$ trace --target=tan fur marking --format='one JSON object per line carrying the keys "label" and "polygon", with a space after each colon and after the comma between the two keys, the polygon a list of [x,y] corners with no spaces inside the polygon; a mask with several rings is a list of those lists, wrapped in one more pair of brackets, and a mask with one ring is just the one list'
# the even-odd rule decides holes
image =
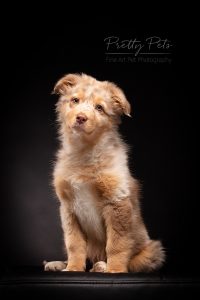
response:
{"label": "tan fur marking", "polygon": [[66,270],[69,271],[84,271],[85,269],[86,257],[87,257],[86,250],[86,240],[84,235],[82,232],[75,215],[68,210],[68,207],[63,208],[61,205],[61,213],[62,225],[64,233],[64,238],[68,256],[68,262]]}
{"label": "tan fur marking", "polygon": [[132,226],[133,226],[131,218],[132,212],[132,207],[129,199],[125,199],[120,202],[113,203],[108,205],[104,208],[104,216],[106,224],[107,232],[107,243],[106,247],[107,257],[107,272],[127,272],[128,263],[131,253],[133,246],[133,241],[131,240]]}
{"label": "tan fur marking", "polygon": [[96,184],[96,186],[100,194],[105,198],[110,199],[112,197],[113,193],[117,188],[119,184],[119,181],[117,177],[113,175],[105,174],[101,174],[101,175],[97,177]]}

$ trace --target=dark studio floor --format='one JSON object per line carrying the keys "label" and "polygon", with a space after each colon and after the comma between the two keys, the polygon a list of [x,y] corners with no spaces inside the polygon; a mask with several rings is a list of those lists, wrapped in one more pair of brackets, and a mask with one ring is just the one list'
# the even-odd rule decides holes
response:
{"label": "dark studio floor", "polygon": [[72,272],[45,272],[39,267],[23,267],[19,268],[9,268],[2,271],[0,283],[0,299],[13,299],[19,297],[19,299],[44,299],[48,297],[48,299],[115,299],[163,299],[179,299],[184,296],[184,299],[200,299],[200,277],[170,275],[162,272],[151,274],[111,274]]}

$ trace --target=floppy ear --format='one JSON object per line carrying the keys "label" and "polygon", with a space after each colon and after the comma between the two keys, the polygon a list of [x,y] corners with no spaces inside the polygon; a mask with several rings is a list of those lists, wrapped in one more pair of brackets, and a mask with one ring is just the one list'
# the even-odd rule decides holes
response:
{"label": "floppy ear", "polygon": [[109,82],[108,81],[107,86],[111,94],[111,96],[113,100],[114,110],[120,115],[124,114],[130,117],[131,117],[130,112],[131,114],[131,106],[122,90],[113,83]]}
{"label": "floppy ear", "polygon": [[61,95],[65,95],[70,87],[72,87],[77,84],[80,79],[81,75],[77,74],[68,74],[61,78],[56,84],[54,88],[53,93]]}

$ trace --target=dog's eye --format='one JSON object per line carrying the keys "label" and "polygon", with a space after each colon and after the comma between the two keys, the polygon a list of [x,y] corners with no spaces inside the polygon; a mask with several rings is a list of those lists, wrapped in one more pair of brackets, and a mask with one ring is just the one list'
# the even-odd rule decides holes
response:
{"label": "dog's eye", "polygon": [[103,112],[103,110],[104,110],[102,105],[98,104],[95,106],[95,109],[101,112]]}
{"label": "dog's eye", "polygon": [[73,103],[77,103],[75,104],[79,103],[79,99],[75,97],[71,99],[72,104]]}

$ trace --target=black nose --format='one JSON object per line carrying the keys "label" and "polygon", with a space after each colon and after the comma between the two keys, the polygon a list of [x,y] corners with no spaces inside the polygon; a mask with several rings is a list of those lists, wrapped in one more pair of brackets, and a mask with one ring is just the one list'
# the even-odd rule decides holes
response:
{"label": "black nose", "polygon": [[86,122],[88,118],[87,117],[85,114],[79,114],[78,116],[77,114],[76,120],[78,124],[82,124]]}

